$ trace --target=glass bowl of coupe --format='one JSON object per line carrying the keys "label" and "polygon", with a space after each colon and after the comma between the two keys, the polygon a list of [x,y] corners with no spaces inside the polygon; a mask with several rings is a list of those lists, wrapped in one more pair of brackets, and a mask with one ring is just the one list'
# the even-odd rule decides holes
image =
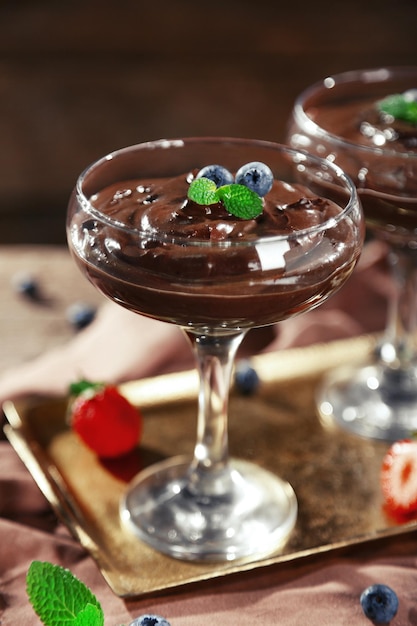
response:
{"label": "glass bowl of coupe", "polygon": [[417,66],[356,71],[332,76],[306,89],[297,99],[293,110],[288,139],[292,147],[305,149],[338,164],[355,182],[362,204],[369,235],[386,242],[394,285],[386,331],[371,360],[363,366],[334,371],[325,380],[318,396],[318,407],[323,420],[369,438],[394,440],[409,436],[417,429],[417,353],[415,340],[417,310]]}
{"label": "glass bowl of coupe", "polygon": [[241,558],[255,558],[279,550],[295,526],[297,515],[297,499],[290,484],[251,462],[229,457],[227,424],[229,384],[236,350],[249,329],[269,325],[311,309],[330,297],[349,277],[361,252],[364,230],[362,214],[355,187],[339,167],[298,150],[263,141],[220,138],[189,138],[145,143],[117,151],[91,165],[80,176],[69,205],[67,227],[69,247],[81,270],[102,293],[130,310],[180,326],[189,340],[200,378],[196,442],[192,459],[174,457],[145,469],[129,485],[120,505],[121,520],[128,530],[158,550],[174,557],[191,560],[226,561]]}

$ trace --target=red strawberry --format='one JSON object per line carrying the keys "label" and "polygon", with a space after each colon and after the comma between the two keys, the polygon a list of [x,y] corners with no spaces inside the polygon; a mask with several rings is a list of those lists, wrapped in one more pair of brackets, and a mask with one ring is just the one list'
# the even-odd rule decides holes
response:
{"label": "red strawberry", "polygon": [[142,428],[142,418],[140,412],[124,397],[120,393],[115,386],[91,383],[84,381],[71,385],[71,394],[77,394],[70,407],[70,423],[73,429],[90,449],[94,451],[101,458],[113,458],[125,454],[133,449],[138,444]]}
{"label": "red strawberry", "polygon": [[381,470],[381,485],[387,511],[392,515],[398,517],[410,516],[417,513],[417,440],[405,439],[396,442],[390,447],[383,460]]}

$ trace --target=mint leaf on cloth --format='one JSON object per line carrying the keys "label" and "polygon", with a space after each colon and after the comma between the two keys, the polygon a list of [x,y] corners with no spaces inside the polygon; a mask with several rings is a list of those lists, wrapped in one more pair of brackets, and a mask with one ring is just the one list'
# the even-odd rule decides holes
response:
{"label": "mint leaf on cloth", "polygon": [[33,561],[29,568],[26,579],[28,597],[35,611],[45,626],[104,626],[104,615],[100,603],[88,587],[72,574],[69,570],[57,565],[47,562]]}
{"label": "mint leaf on cloth", "polygon": [[104,624],[103,614],[101,608],[99,608],[95,605],[87,604],[85,608],[78,614],[75,620],[72,624],[75,626],[96,626]]}

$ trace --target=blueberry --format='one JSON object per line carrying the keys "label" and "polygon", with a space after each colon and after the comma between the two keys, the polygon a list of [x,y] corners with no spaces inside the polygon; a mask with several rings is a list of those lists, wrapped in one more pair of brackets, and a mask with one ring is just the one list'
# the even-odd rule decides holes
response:
{"label": "blueberry", "polygon": [[237,364],[235,375],[235,385],[237,390],[243,395],[251,395],[256,392],[259,386],[260,382],[259,377],[255,369],[246,361],[242,361]]}
{"label": "blueberry", "polygon": [[207,178],[215,183],[217,187],[234,183],[233,175],[224,167],[216,164],[206,166],[199,171],[196,178],[200,178],[204,177]]}
{"label": "blueberry", "polygon": [[382,584],[374,584],[363,591],[360,597],[360,602],[365,616],[371,620],[376,624],[387,624],[393,619],[397,612],[399,603],[397,595],[389,586]]}
{"label": "blueberry", "polygon": [[145,614],[140,616],[131,622],[128,626],[170,626],[170,623],[164,618],[158,615],[152,614]]}
{"label": "blueberry", "polygon": [[92,322],[95,317],[96,313],[96,308],[82,302],[78,302],[68,307],[66,312],[66,316],[68,320],[78,331],[87,326]]}
{"label": "blueberry", "polygon": [[269,167],[263,163],[259,162],[253,162],[243,165],[236,174],[235,181],[238,184],[245,185],[260,196],[265,196],[271,189],[273,182],[273,174]]}
{"label": "blueberry", "polygon": [[40,293],[39,284],[33,276],[26,272],[22,272],[15,275],[12,280],[13,286],[16,292],[32,300],[40,300]]}

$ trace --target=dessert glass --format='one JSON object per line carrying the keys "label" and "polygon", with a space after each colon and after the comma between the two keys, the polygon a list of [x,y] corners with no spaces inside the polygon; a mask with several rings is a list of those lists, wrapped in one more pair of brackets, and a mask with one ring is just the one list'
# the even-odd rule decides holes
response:
{"label": "dessert glass", "polygon": [[[392,94],[402,94],[417,87],[417,67],[401,67],[349,72],[330,77],[306,89],[296,100],[289,129],[288,141],[292,147],[305,149],[338,164],[355,182],[362,203],[369,234],[387,243],[394,285],[390,306],[386,331],[369,363],[332,372],[324,381],[318,395],[319,413],[326,423],[339,425],[350,431],[365,437],[391,441],[408,436],[417,429],[417,354],[415,342],[417,315],[417,128],[387,116],[383,121],[374,104]],[[347,136],[346,131],[352,129],[356,123],[356,134]]]}
{"label": "dessert glass", "polygon": [[[229,389],[235,354],[243,338],[251,328],[268,325],[317,306],[341,286],[351,273],[361,251],[364,230],[361,210],[354,185],[339,168],[323,160],[268,142],[218,138],[190,139],[151,142],[119,150],[96,162],[80,175],[69,205],[67,227],[69,247],[80,269],[98,289],[111,299],[132,311],[178,325],[185,333],[194,352],[200,380],[196,444],[193,459],[173,458],[157,463],[139,474],[128,487],[121,503],[121,521],[140,538],[161,552],[181,559],[222,561],[262,556],[281,547],[297,521],[297,499],[289,483],[249,461],[229,458],[227,421]],[[115,203],[127,193],[131,181],[189,176],[210,163],[220,163],[234,173],[242,164],[259,160],[269,165],[275,178],[304,185],[318,195],[331,198],[337,207],[337,215],[323,220],[319,216],[313,226],[260,238],[256,234],[208,240],[186,232],[187,224],[174,233],[168,220],[162,219],[148,227],[131,224],[129,219],[105,213],[95,203],[98,194],[111,185],[118,184]],[[181,197],[176,200],[178,210],[187,199]],[[202,215],[206,209],[198,205],[193,210]],[[236,220],[245,231],[245,220]]]}

